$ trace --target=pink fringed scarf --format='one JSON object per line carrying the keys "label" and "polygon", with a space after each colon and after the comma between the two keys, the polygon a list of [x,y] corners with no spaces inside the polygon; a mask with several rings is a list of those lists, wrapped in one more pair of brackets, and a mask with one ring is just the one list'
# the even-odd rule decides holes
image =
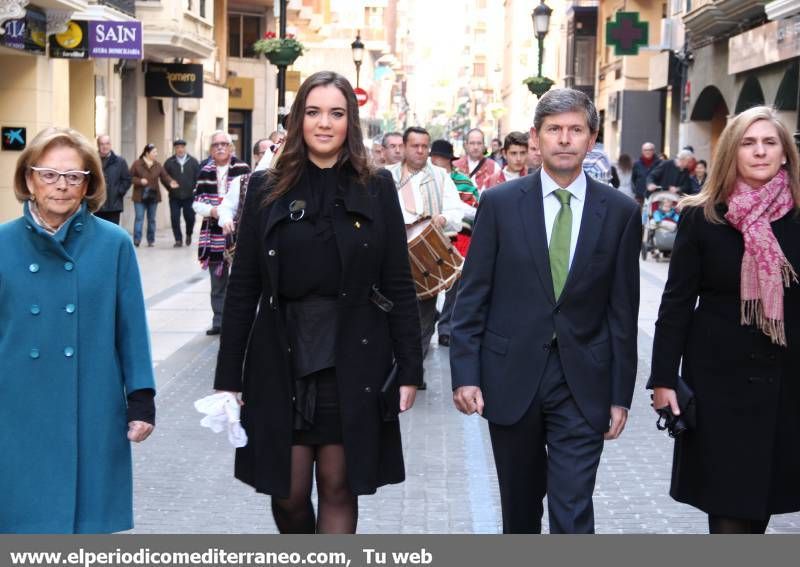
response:
{"label": "pink fringed scarf", "polygon": [[784,288],[798,281],[797,274],[785,256],[771,229],[770,223],[783,217],[795,207],[785,171],[781,169],[775,177],[762,187],[754,189],[737,179],[736,187],[728,202],[728,211],[724,218],[743,234],[745,249],[742,260],[741,277],[741,325],[756,324],[776,344],[787,346],[784,324]]}

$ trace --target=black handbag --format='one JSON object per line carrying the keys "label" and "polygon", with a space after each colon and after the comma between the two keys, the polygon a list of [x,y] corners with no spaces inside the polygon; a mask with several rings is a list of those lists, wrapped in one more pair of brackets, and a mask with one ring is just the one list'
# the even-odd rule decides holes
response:
{"label": "black handbag", "polygon": [[657,424],[658,430],[668,430],[669,435],[674,438],[679,436],[686,432],[696,428],[696,405],[694,392],[679,375],[675,389],[678,406],[681,413],[676,417],[668,407],[658,409],[659,417]]}
{"label": "black handbag", "polygon": [[156,201],[156,189],[149,187],[145,187],[142,192],[142,203],[148,203]]}
{"label": "black handbag", "polygon": [[381,416],[383,420],[389,422],[398,420],[399,412],[400,397],[398,379],[399,368],[396,362],[394,362],[379,392],[379,404]]}

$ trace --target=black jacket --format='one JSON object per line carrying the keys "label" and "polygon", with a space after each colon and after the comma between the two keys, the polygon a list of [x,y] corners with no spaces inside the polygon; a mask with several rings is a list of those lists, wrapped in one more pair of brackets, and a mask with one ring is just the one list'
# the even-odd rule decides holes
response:
{"label": "black jacket", "polygon": [[[353,182],[341,188],[341,195],[334,208],[334,228],[342,266],[338,306],[339,310],[335,368],[339,386],[340,413],[349,489],[356,495],[374,493],[380,485],[402,482],[405,478],[399,422],[382,422],[379,410],[379,392],[395,357],[399,367],[399,384],[413,385],[422,383],[422,360],[419,319],[415,289],[410,270],[405,228],[396,189],[390,177],[377,173],[366,188]],[[266,194],[266,171],[251,175],[239,229],[236,252],[227,289],[214,388],[243,393],[242,423],[250,438],[247,446],[236,451],[235,476],[260,492],[283,498],[289,496],[293,413],[289,346],[278,295],[280,242],[276,225],[288,219],[290,203],[298,198],[296,187],[264,208],[261,204]],[[369,299],[373,286],[395,304],[388,314]]]}
{"label": "black jacket", "polygon": [[676,165],[674,160],[664,160],[659,165],[652,169],[646,180],[646,185],[652,183],[660,187],[665,190],[672,186],[678,187],[683,194],[691,194],[693,190],[688,169],[681,169]]}
{"label": "black jacket", "polygon": [[[740,232],[728,224],[711,224],[698,208],[686,208],[682,211],[655,330],[650,386],[675,387],[679,371],[696,396],[697,429],[683,434],[675,444],[671,491],[673,498],[712,514],[747,519],[766,519],[767,515],[800,511],[800,364],[800,286],[797,282],[784,289],[784,321],[788,348],[776,346],[758,328],[741,325],[740,288],[744,241]],[[783,252],[796,271],[800,266],[800,217],[792,212],[770,224]]]}
{"label": "black jacket", "polygon": [[633,192],[638,197],[643,198],[647,195],[646,184],[647,178],[651,171],[661,163],[661,160],[656,158],[649,166],[645,165],[640,158],[634,163],[632,175],[632,180]]}
{"label": "black jacket", "polygon": [[168,192],[169,197],[173,199],[187,199],[192,198],[195,186],[200,170],[200,165],[194,157],[187,155],[187,159],[182,167],[175,155],[167,159],[163,166],[169,176],[179,184],[178,189],[171,189],[168,185],[164,185]]}
{"label": "black jacket", "polygon": [[482,196],[454,310],[451,335],[450,358],[453,390],[461,386],[480,386],[485,402],[483,416],[496,425],[512,425],[520,419],[534,399],[547,358],[550,341],[556,332],[565,377],[576,402],[587,421],[598,433],[608,430],[611,405],[631,407],[637,364],[637,318],[639,303],[639,262],[641,214],[637,204],[620,192],[589,177],[576,250],[562,294],[556,301],[551,277],[540,172],[495,187]]}
{"label": "black jacket", "polygon": [[106,189],[107,193],[106,200],[100,210],[102,212],[121,212],[123,209],[123,200],[124,196],[131,187],[132,179],[125,159],[111,151],[105,160],[102,160],[103,172],[106,184]]}

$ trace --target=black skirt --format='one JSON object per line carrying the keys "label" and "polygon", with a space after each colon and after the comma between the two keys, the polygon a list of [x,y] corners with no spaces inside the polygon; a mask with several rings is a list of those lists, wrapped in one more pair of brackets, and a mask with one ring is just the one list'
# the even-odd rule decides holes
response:
{"label": "black skirt", "polygon": [[292,441],[293,445],[305,445],[310,446],[332,444],[342,444],[342,428],[340,414],[337,379],[335,369],[331,367],[307,376],[304,380],[312,380],[316,382],[316,391],[313,423],[310,428],[294,429]]}

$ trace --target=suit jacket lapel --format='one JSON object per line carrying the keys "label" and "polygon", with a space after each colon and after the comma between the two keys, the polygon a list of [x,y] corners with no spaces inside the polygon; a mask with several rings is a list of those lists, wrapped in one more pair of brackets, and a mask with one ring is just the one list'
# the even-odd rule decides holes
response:
{"label": "suit jacket lapel", "polygon": [[606,199],[595,190],[597,183],[587,174],[586,200],[584,204],[576,248],[572,263],[560,299],[565,297],[571,286],[579,278],[586,267],[596,247],[606,213]]}
{"label": "suit jacket lapel", "polygon": [[545,295],[551,303],[555,303],[552,278],[549,261],[549,253],[546,234],[540,172],[530,175],[531,181],[521,188],[522,194],[519,205],[519,209],[525,238],[530,250]]}

